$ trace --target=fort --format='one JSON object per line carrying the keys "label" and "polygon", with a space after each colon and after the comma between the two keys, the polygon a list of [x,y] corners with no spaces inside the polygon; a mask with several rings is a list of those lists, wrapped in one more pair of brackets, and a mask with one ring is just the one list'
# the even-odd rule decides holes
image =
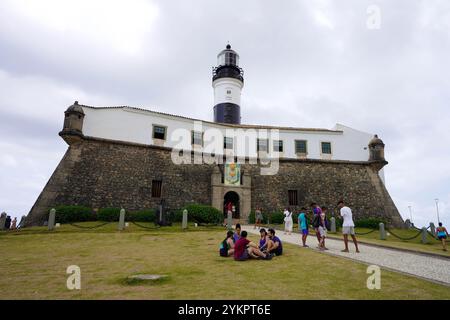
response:
{"label": "fort", "polygon": [[[239,65],[239,55],[229,46],[218,55],[218,66],[213,69],[214,107],[214,121],[207,121],[128,106],[97,107],[74,103],[65,112],[63,128],[59,135],[68,143],[68,149],[39,196],[26,219],[26,225],[41,225],[47,218],[49,208],[59,205],[82,205],[94,208],[121,207],[131,210],[156,208],[163,199],[169,210],[181,208],[190,203],[209,204],[223,211],[225,203],[231,202],[236,206],[235,219],[246,221],[250,212],[257,206],[268,212],[279,211],[288,206],[295,210],[314,202],[330,207],[333,213],[337,212],[336,202],[343,198],[354,211],[356,220],[369,217],[380,218],[393,225],[402,225],[403,221],[385,186],[383,167],[387,164],[384,153],[385,144],[378,136],[338,124],[331,129],[269,126],[241,124],[240,98],[244,83],[243,72]],[[174,161],[174,155],[183,150],[184,161]],[[240,146],[242,131],[246,137],[246,148]],[[180,140],[180,132],[189,138]],[[276,171],[266,171],[269,166]],[[255,135],[248,135],[249,130]]]}

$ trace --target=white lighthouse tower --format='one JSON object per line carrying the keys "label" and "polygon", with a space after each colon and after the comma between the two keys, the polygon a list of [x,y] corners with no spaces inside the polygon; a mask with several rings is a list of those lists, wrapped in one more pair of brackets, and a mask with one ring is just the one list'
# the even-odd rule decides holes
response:
{"label": "white lighthouse tower", "polygon": [[241,92],[244,85],[243,72],[242,68],[239,67],[239,56],[228,43],[225,50],[223,50],[217,55],[218,60],[217,67],[213,67],[213,72],[212,85],[214,89],[214,121],[221,123],[241,124],[240,108]]}

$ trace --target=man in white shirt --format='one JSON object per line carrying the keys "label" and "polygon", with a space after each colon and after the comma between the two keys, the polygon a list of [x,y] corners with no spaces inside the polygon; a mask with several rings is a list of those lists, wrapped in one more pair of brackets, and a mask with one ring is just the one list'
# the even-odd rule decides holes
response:
{"label": "man in white shirt", "polygon": [[350,234],[353,240],[354,244],[356,248],[356,252],[359,253],[359,251],[354,229],[354,223],[352,217],[352,212],[350,208],[346,206],[345,205],[343,200],[342,200],[338,202],[338,206],[340,209],[340,215],[343,219],[342,229],[343,237],[344,237],[345,249],[341,251],[344,252],[349,252],[348,245],[348,235]]}

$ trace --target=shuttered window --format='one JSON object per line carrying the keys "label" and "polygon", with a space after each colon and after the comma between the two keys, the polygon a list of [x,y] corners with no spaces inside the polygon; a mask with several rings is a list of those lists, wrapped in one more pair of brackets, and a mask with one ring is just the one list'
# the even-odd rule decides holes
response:
{"label": "shuttered window", "polygon": [[152,197],[156,198],[160,198],[161,197],[162,185],[162,181],[160,180],[152,180]]}
{"label": "shuttered window", "polygon": [[298,205],[298,191],[296,190],[288,190],[289,205],[291,206],[295,206]]}

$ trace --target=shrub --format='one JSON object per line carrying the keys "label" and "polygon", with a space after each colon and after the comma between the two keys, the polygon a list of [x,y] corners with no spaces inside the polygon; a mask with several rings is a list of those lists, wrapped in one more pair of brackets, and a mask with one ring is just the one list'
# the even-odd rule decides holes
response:
{"label": "shrub", "polygon": [[146,222],[155,222],[156,218],[155,210],[149,209],[145,209],[147,210],[134,211],[126,212],[126,219],[127,221]]}
{"label": "shrub", "polygon": [[173,223],[174,222],[182,222],[183,210],[184,209],[177,209],[179,210],[174,210],[170,212],[169,213],[169,221]]}
{"label": "shrub", "polygon": [[273,224],[283,224],[284,222],[284,214],[280,212],[274,212],[269,215],[270,223]]}
{"label": "shrub", "polygon": [[[219,210],[213,207],[208,205],[195,204],[191,204],[184,207],[181,211],[181,218],[183,209],[188,209],[188,221],[192,222],[203,223],[221,223],[223,220],[223,213]],[[177,214],[177,218],[180,216]]]}
{"label": "shrub", "polygon": [[120,212],[121,209],[119,208],[101,208],[103,209],[99,209],[97,214],[98,220],[103,221],[117,221],[119,220]]}
{"label": "shrub", "polygon": [[374,229],[378,229],[379,227],[379,223],[383,222],[386,226],[386,221],[382,220],[383,219],[371,218],[364,218],[366,219],[362,219],[355,221],[355,227],[365,228]]}
{"label": "shrub", "polygon": [[97,219],[92,209],[87,207],[81,206],[71,206],[61,205],[56,207],[56,217],[55,221],[59,223],[69,223],[74,222],[91,221]]}

